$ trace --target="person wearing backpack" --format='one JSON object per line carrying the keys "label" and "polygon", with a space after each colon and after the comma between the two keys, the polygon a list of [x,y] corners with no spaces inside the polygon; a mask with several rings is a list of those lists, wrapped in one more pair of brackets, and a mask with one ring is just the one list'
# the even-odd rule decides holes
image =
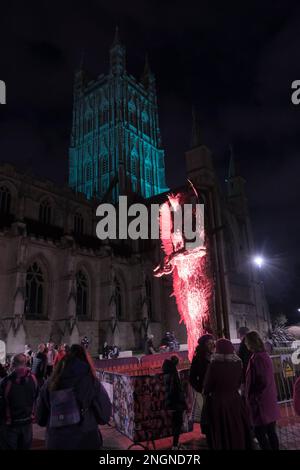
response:
{"label": "person wearing backpack", "polygon": [[46,448],[67,450],[80,449],[92,449],[96,450],[102,448],[102,437],[98,425],[108,423],[111,416],[112,407],[108,396],[103,386],[98,380],[89,354],[83,346],[75,344],[71,346],[70,351],[56,366],[51,376],[41,389],[37,402],[36,413],[37,424],[46,428]]}
{"label": "person wearing backpack", "polygon": [[0,386],[1,429],[0,436],[0,449],[5,450],[27,450],[31,448],[32,442],[32,424],[33,410],[38,388],[36,379],[29,368],[26,366],[27,356],[21,353],[14,356],[12,360],[11,369],[11,373],[1,381]]}

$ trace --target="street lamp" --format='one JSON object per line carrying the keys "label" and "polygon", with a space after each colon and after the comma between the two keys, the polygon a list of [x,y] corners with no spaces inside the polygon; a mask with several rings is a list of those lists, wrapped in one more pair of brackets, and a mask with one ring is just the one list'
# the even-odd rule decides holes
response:
{"label": "street lamp", "polygon": [[253,258],[253,262],[258,268],[262,268],[262,267],[265,263],[265,261],[263,257],[261,256],[256,256]]}
{"label": "street lamp", "polygon": [[300,308],[299,308],[297,310],[300,314]]}

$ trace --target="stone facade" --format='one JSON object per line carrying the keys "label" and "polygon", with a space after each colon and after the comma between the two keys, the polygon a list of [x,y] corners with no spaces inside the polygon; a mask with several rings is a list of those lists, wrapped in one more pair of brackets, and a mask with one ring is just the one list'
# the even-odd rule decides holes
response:
{"label": "stone facade", "polygon": [[[96,220],[95,213],[99,201],[89,200],[67,188],[57,188],[51,182],[38,180],[17,172],[12,166],[5,165],[0,168],[0,186],[2,206],[0,238],[0,287],[1,291],[0,312],[0,335],[8,341],[8,353],[16,349],[16,339],[10,340],[11,331],[18,332],[22,350],[25,340],[32,345],[51,339],[56,342],[74,340],[87,335],[91,342],[91,350],[95,355],[105,339],[112,343],[116,342],[124,348],[140,348],[146,330],[151,331],[159,338],[166,320],[165,303],[170,293],[168,282],[153,278],[153,268],[159,253],[156,248],[143,250],[138,242],[109,244],[97,239],[95,233]],[[9,208],[4,199],[4,195],[9,194]],[[40,285],[41,291],[40,299],[36,292]]]}
{"label": "stone facade", "polygon": [[[73,120],[69,160],[69,187],[60,188],[50,181],[37,179],[6,164],[0,168],[0,339],[6,341],[8,353],[22,351],[26,342],[35,348],[39,342],[78,342],[84,335],[89,336],[91,353],[97,356],[104,342],[119,344],[122,349],[141,349],[145,333],[153,333],[157,344],[165,330],[174,331],[181,342],[186,343],[186,331],[184,325],[178,323],[179,317],[172,291],[172,277],[154,278],[153,269],[161,262],[160,241],[130,240],[100,241],[96,236],[96,208],[101,201],[116,200],[121,193],[150,203],[157,197],[162,203],[166,197],[164,157],[160,139],[154,78],[147,63],[141,84],[137,82],[125,71],[125,50],[116,36],[110,52],[110,74],[88,83],[81,69],[75,76]],[[198,192],[205,207],[206,239],[208,243],[213,282],[213,305],[211,313],[211,325],[216,335],[236,338],[238,327],[246,325],[263,333],[270,328],[269,312],[262,285],[250,260],[255,252],[243,179],[235,169],[232,156],[227,183],[227,194],[222,193],[214,170],[211,151],[199,141],[198,130],[194,125],[192,148],[186,154],[187,176]]]}
{"label": "stone facade", "polygon": [[102,198],[109,192],[109,198],[117,202],[119,194],[137,193],[147,198],[167,190],[165,178],[164,150],[162,149],[159,125],[155,78],[151,71],[147,60],[142,78],[140,82],[126,72],[125,48],[120,42],[117,30],[116,35],[110,50],[110,69],[108,75],[101,75],[90,82],[82,68],[76,72],[74,84],[73,117],[70,149],[69,150],[69,185],[78,192],[82,192],[89,198],[95,195]]}

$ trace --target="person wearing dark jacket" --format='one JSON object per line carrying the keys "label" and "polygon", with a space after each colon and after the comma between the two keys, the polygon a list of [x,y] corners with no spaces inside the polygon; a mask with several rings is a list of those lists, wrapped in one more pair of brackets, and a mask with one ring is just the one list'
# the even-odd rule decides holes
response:
{"label": "person wearing dark jacket", "polygon": [[39,386],[40,388],[43,384],[47,373],[47,357],[46,348],[45,344],[41,344],[38,346],[38,350],[37,352],[34,356],[32,360],[32,367],[31,369],[37,380]]}
{"label": "person wearing dark jacket", "polygon": [[252,355],[249,361],[246,376],[245,395],[250,417],[251,424],[254,428],[255,435],[262,450],[279,450],[279,442],[276,430],[276,422],[280,416],[279,407],[277,401],[277,393],[274,375],[273,363],[269,355],[265,350],[263,341],[256,331],[252,331],[247,334],[245,339],[246,345]]}
{"label": "person wearing dark jacket", "polygon": [[100,449],[102,445],[102,438],[97,424],[108,424],[111,414],[111,404],[105,389],[96,377],[93,365],[86,349],[81,345],[72,345],[69,352],[57,365],[52,375],[42,388],[37,402],[36,419],[38,424],[47,428],[46,435],[46,448],[70,450],[77,449]]}
{"label": "person wearing dark jacket", "polygon": [[243,450],[252,448],[252,442],[250,425],[248,418],[245,404],[239,393],[239,389],[242,378],[242,362],[235,352],[233,344],[228,339],[219,339],[216,343],[216,353],[212,356],[210,365],[208,367],[203,387],[203,392],[205,399],[205,406],[207,423],[207,439],[210,449],[215,450]]}
{"label": "person wearing dark jacket", "polygon": [[248,363],[252,354],[248,349],[245,343],[245,337],[249,330],[247,327],[240,327],[239,330],[239,335],[241,342],[239,348],[238,355],[240,358],[242,362],[243,368],[242,383],[243,387],[242,388],[242,392],[244,392],[244,388],[246,373],[248,365]]}
{"label": "person wearing dark jacket", "polygon": [[198,345],[195,351],[190,370],[189,380],[191,385],[196,392],[195,397],[195,413],[194,422],[201,422],[201,432],[205,435],[205,430],[204,415],[202,415],[203,407],[203,395],[202,397],[203,384],[206,372],[209,365],[212,354],[214,350],[215,344],[213,336],[210,334],[206,334],[201,336],[198,340]]}
{"label": "person wearing dark jacket", "polygon": [[27,450],[31,448],[32,440],[32,424],[33,410],[37,392],[37,382],[35,377],[26,365],[27,358],[25,354],[18,354],[13,357],[12,362],[12,372],[0,382],[0,392],[3,402],[3,411],[0,441],[0,449],[13,450]]}
{"label": "person wearing dark jacket", "polygon": [[180,448],[179,443],[179,439],[183,422],[183,414],[187,407],[184,394],[181,383],[179,375],[177,369],[177,365],[179,361],[178,357],[174,355],[170,359],[166,359],[163,364],[162,368],[164,375],[164,379],[166,394],[166,408],[170,411],[172,411],[172,419],[173,441],[173,445],[172,449],[176,450]]}
{"label": "person wearing dark jacket", "polygon": [[7,371],[5,367],[0,363],[0,379],[2,379],[6,377],[7,375]]}
{"label": "person wearing dark jacket", "polygon": [[202,392],[204,379],[207,369],[210,363],[211,356],[214,350],[214,337],[210,334],[205,334],[199,338],[197,347],[191,364],[189,380],[191,385],[194,389],[196,391],[200,393]]}

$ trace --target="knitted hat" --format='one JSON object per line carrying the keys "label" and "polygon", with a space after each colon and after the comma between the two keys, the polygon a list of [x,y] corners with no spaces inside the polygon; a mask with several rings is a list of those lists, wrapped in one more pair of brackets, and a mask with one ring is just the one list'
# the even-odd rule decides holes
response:
{"label": "knitted hat", "polygon": [[217,340],[216,345],[216,353],[219,354],[225,354],[223,355],[233,354],[235,351],[233,344],[227,339],[222,338],[222,339]]}

